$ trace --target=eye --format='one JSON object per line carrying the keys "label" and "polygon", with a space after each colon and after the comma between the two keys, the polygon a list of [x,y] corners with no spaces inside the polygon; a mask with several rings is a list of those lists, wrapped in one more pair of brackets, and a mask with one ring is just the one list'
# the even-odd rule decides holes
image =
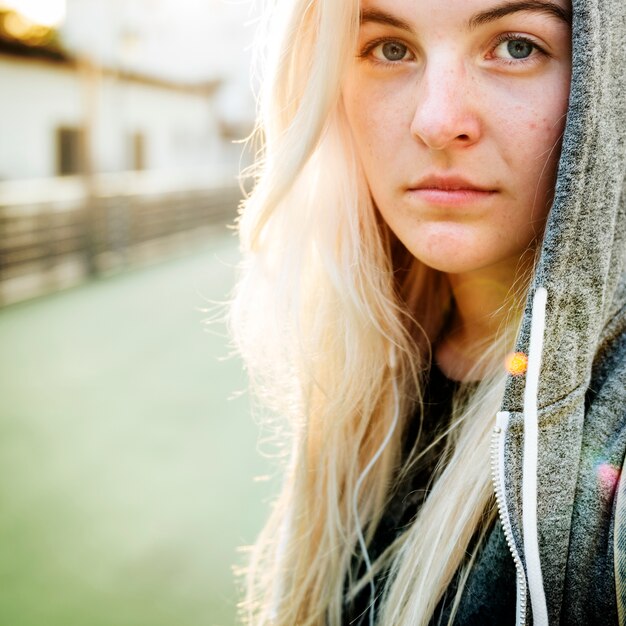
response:
{"label": "eye", "polygon": [[360,56],[365,57],[370,55],[377,61],[384,63],[397,63],[408,60],[413,58],[408,46],[397,40],[386,40],[384,41],[372,42],[372,44],[366,48]]}
{"label": "eye", "polygon": [[530,60],[535,52],[543,53],[543,51],[539,46],[529,39],[521,36],[503,35],[496,43],[494,50],[494,56],[509,62]]}
{"label": "eye", "polygon": [[391,61],[399,61],[403,59],[408,52],[408,48],[404,45],[398,42],[386,42],[380,46],[382,54],[386,60]]}

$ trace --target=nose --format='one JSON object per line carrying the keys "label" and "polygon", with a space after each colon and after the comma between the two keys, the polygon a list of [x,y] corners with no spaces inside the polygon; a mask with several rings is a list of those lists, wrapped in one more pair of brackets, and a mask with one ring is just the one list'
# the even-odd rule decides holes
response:
{"label": "nose", "polygon": [[430,149],[441,151],[446,149],[468,147],[477,142],[481,134],[481,124],[478,112],[481,105],[480,97],[472,87],[471,80],[463,66],[449,59],[430,63],[425,68],[421,78],[416,85],[417,92],[415,102],[415,108],[411,124],[411,133]]}

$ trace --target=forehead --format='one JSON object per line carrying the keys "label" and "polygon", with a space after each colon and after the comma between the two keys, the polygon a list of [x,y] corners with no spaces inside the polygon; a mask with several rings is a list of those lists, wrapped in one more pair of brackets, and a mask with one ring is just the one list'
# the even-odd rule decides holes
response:
{"label": "forehead", "polygon": [[472,30],[481,26],[513,15],[540,16],[546,19],[554,19],[571,24],[571,0],[413,0],[360,0],[361,22],[380,22],[406,29],[416,29],[426,24],[430,27],[462,28],[466,30]]}

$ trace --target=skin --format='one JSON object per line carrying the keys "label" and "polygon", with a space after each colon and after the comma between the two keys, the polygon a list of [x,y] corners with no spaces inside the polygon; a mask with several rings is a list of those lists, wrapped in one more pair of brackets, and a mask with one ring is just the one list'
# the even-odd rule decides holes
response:
{"label": "skin", "polygon": [[[441,369],[452,378],[465,379],[477,359],[471,348],[492,336],[501,322],[497,313],[512,285],[524,253],[542,233],[552,199],[568,102],[571,71],[571,29],[568,22],[546,11],[525,9],[468,28],[472,16],[516,0],[362,0],[362,16],[357,52],[348,69],[342,92],[344,106],[373,200],[388,226],[419,261],[446,274],[453,292],[455,308],[449,328],[434,349]],[[451,203],[449,185],[430,185],[430,190],[416,191],[417,182],[428,175],[459,176],[486,191]],[[381,22],[380,13],[403,22],[405,27]],[[550,0],[567,13],[570,9],[568,0]]]}

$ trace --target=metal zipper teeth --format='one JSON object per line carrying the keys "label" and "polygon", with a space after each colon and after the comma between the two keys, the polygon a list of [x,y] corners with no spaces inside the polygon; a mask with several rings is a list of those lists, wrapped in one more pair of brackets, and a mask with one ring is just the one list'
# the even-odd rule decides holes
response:
{"label": "metal zipper teeth", "polygon": [[[527,583],[523,565],[513,538],[512,529],[504,495],[504,479],[503,466],[505,437],[509,416],[508,412],[498,413],[496,426],[494,427],[492,440],[491,461],[492,478],[494,487],[498,512],[506,541],[515,564],[517,585],[517,597],[516,624],[524,625],[526,621],[527,605]],[[502,465],[502,472],[499,466]]]}

